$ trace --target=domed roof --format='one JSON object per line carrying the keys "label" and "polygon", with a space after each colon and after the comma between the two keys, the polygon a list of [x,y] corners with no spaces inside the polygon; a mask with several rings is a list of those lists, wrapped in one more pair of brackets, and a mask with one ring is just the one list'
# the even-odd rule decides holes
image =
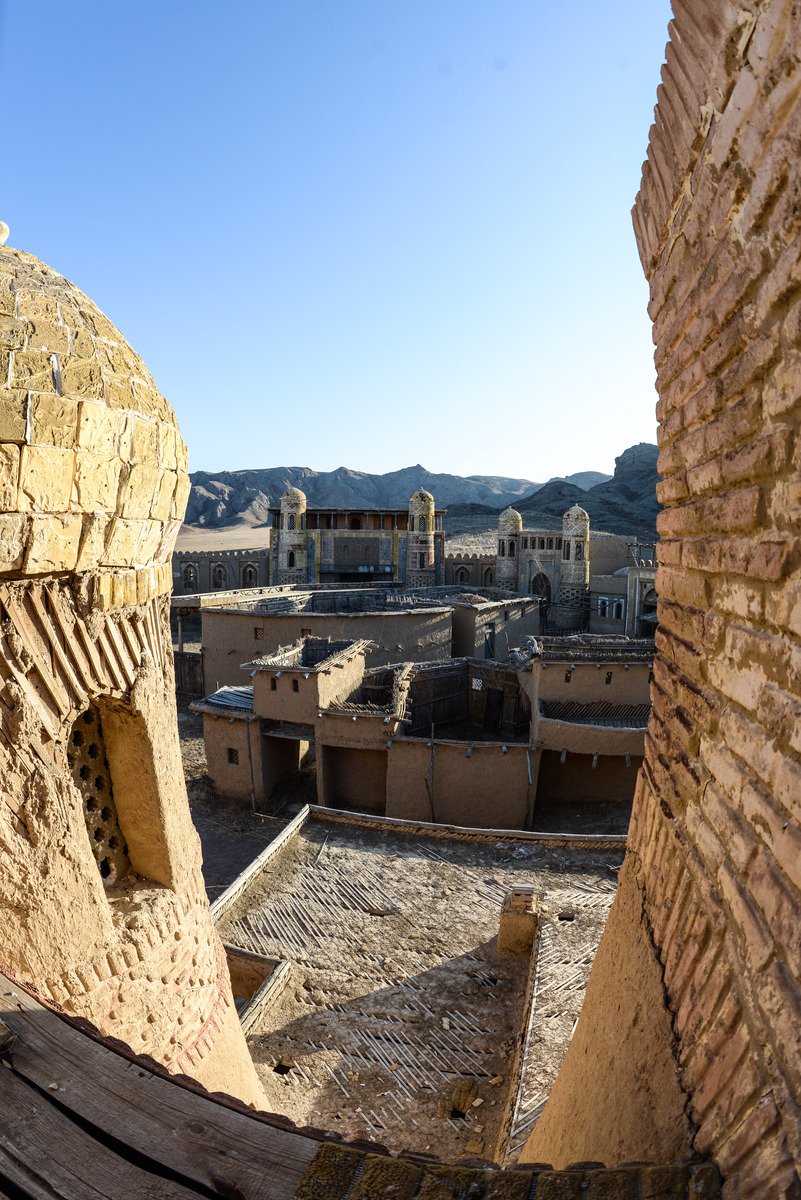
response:
{"label": "domed roof", "polygon": [[306,503],[307,498],[305,493],[301,489],[291,486],[286,489],[281,498],[281,505],[292,506]]}
{"label": "domed roof", "polygon": [[410,502],[415,502],[419,504],[432,505],[435,503],[433,495],[425,489],[420,489],[410,496]]}
{"label": "domed roof", "polygon": [[0,342],[3,346],[0,397],[0,520],[0,573],[33,574],[102,568],[144,567],[168,561],[184,512],[189,491],[186,450],[174,415],[143,362],[112,323],[81,290],[32,255],[0,245]]}
{"label": "domed roof", "polygon": [[589,521],[589,514],[582,508],[579,505],[575,504],[565,512],[564,517],[576,520],[584,520]]}
{"label": "domed roof", "polygon": [[511,507],[507,507],[499,516],[499,528],[506,530],[516,531],[522,529],[523,520],[521,514],[516,510]]}

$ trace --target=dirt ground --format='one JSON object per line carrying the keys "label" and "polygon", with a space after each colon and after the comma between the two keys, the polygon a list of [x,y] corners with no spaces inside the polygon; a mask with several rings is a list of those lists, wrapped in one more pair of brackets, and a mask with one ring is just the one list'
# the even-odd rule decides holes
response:
{"label": "dirt ground", "polygon": [[178,720],[183,762],[192,817],[201,839],[203,854],[203,870],[209,899],[214,900],[268,844],[292,816],[292,811],[276,819],[253,812],[247,804],[221,798],[215,792],[207,773],[202,716],[189,711],[188,702],[178,700]]}

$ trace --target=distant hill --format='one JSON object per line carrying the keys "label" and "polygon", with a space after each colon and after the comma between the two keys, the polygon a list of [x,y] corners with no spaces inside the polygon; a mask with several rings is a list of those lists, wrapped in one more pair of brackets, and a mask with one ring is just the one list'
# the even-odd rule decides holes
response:
{"label": "distant hill", "polygon": [[[214,529],[231,525],[259,526],[266,522],[269,508],[277,506],[284,491],[290,486],[299,487],[306,493],[310,506],[369,508],[388,508],[405,506],[411,493],[423,487],[433,493],[440,507],[462,504],[483,504],[492,511],[523,502],[524,498],[538,493],[545,485],[528,480],[494,476],[465,477],[431,472],[419,465],[377,476],[343,467],[330,472],[318,472],[306,467],[281,467],[217,473],[197,472],[190,477],[192,485],[185,521],[185,525],[198,529]],[[569,477],[578,490],[612,477],[589,470]]]}
{"label": "distant hill", "polygon": [[[656,538],[656,518],[659,508],[656,496],[657,471],[656,466],[658,451],[655,445],[641,443],[626,450],[616,459],[614,475],[584,491],[568,480],[552,480],[512,504],[530,525],[539,520],[545,528],[556,527],[564,512],[577,503],[590,514],[592,528],[614,533],[635,534],[644,540]],[[448,516],[457,517],[489,514],[489,507],[472,505],[450,506]]]}

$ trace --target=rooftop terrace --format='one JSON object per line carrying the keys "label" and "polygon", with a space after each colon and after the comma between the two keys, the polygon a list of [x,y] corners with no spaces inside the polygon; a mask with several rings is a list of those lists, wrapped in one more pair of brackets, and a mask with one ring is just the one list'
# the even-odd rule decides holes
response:
{"label": "rooftop terrace", "polygon": [[[219,903],[218,928],[224,941],[291,963],[289,982],[272,1007],[262,1011],[248,1041],[271,1107],[297,1121],[335,1130],[346,1137],[369,1136],[393,1149],[432,1150],[443,1158],[493,1157],[500,1138],[499,1161],[514,1161],[547,1096],[577,1018],[588,973],[615,890],[624,839],[552,838],[510,834],[458,835],[411,825],[314,811],[281,849]],[[544,897],[537,970],[529,1012],[526,993],[531,961],[527,955],[498,955],[496,944],[502,899],[513,886],[531,885]],[[522,1053],[519,1077],[513,1066],[517,1051]],[[511,1129],[504,1128],[504,1115],[512,1111]]]}

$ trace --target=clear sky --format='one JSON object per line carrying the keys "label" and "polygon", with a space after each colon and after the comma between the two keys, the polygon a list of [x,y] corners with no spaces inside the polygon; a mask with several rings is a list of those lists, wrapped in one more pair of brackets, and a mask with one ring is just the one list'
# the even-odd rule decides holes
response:
{"label": "clear sky", "polygon": [[177,412],[194,470],[294,465],[384,472],[419,462],[432,470],[544,479],[582,469],[611,470],[615,455],[634,442],[655,440],[653,359],[647,297],[630,221],[651,122],[670,15],[667,0],[563,0],[170,0],[0,0],[0,82],[5,110],[0,215],[11,227],[10,243],[38,255],[86,290],[140,352]]}

